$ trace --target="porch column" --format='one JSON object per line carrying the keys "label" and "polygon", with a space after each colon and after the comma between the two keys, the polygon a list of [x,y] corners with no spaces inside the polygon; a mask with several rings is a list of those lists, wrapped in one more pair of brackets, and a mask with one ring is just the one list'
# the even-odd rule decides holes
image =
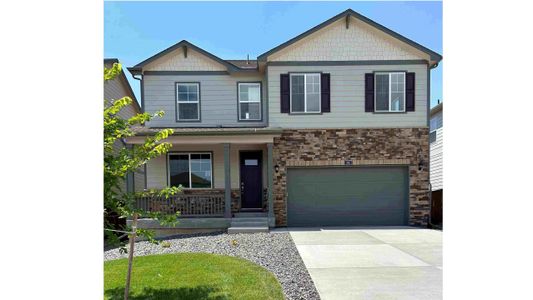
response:
{"label": "porch column", "polygon": [[225,207],[224,216],[227,218],[231,218],[232,215],[231,210],[231,191],[230,158],[230,144],[225,142],[224,147],[224,157],[225,191]]}
{"label": "porch column", "polygon": [[273,195],[273,144],[271,143],[267,143],[267,182],[268,186],[267,190],[268,204],[268,209],[269,225],[272,227],[276,226],[275,225],[275,221],[270,222],[272,221],[270,220],[275,220],[274,214]]}

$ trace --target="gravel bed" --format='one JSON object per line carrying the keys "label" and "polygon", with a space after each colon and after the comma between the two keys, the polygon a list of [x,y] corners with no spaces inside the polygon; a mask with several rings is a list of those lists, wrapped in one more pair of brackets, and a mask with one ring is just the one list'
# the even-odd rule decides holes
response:
{"label": "gravel bed", "polygon": [[[202,252],[240,257],[251,261],[264,267],[273,273],[280,282],[287,299],[321,299],[289,233],[282,232],[270,233],[236,234],[230,234],[222,233],[177,235],[163,240],[171,244],[168,248],[146,242],[136,242],[134,256],[170,253],[187,252]],[[104,260],[126,258],[128,254],[120,254],[119,249],[113,249],[104,252]],[[232,246],[234,240],[238,242]]]}

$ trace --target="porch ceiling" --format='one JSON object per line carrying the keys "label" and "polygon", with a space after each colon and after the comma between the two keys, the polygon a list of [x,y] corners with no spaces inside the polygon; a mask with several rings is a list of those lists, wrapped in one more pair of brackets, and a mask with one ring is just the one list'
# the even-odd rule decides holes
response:
{"label": "porch ceiling", "polygon": [[[174,128],[174,134],[165,140],[172,143],[193,144],[213,144],[230,143],[237,144],[272,143],[274,138],[280,136],[282,132],[282,128],[263,127],[265,128]],[[142,144],[146,136],[152,136],[162,128],[157,128],[135,127],[131,129],[135,132],[136,136],[125,139],[126,144]]]}

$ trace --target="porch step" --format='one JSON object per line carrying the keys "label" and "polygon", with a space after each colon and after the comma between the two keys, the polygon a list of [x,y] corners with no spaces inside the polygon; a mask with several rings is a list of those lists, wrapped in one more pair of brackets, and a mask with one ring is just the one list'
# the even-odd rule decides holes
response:
{"label": "porch step", "polygon": [[267,227],[268,229],[268,222],[260,221],[241,221],[237,222],[233,222],[231,223],[231,227]]}
{"label": "porch step", "polygon": [[266,217],[240,217],[238,218],[232,218],[231,221],[232,223],[247,222],[254,222],[252,221],[263,222],[268,223],[268,218]]}
{"label": "porch step", "polygon": [[238,213],[234,213],[234,217],[236,218],[251,217],[268,217],[268,213],[266,212],[240,212]]}
{"label": "porch step", "polygon": [[228,234],[239,233],[269,232],[268,218],[265,214],[259,213],[239,213],[234,215],[236,216],[231,220],[231,225],[228,229]]}
{"label": "porch step", "polygon": [[228,228],[228,234],[247,233],[266,232],[268,232],[269,231],[268,226],[260,227],[235,227],[231,226],[233,227]]}

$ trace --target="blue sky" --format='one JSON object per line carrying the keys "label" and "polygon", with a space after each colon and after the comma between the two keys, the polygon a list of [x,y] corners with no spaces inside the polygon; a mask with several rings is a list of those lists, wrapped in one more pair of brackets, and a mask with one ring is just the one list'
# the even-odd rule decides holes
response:
{"label": "blue sky", "polygon": [[[130,67],[168,47],[184,39],[224,59],[245,59],[248,53],[253,60],[259,55],[349,8],[437,52],[442,54],[442,2],[104,2],[104,58],[118,58],[125,67]],[[431,72],[431,106],[436,105],[438,99],[442,99],[442,63]],[[140,94],[138,81],[131,78],[130,73],[125,71],[138,99]]]}

